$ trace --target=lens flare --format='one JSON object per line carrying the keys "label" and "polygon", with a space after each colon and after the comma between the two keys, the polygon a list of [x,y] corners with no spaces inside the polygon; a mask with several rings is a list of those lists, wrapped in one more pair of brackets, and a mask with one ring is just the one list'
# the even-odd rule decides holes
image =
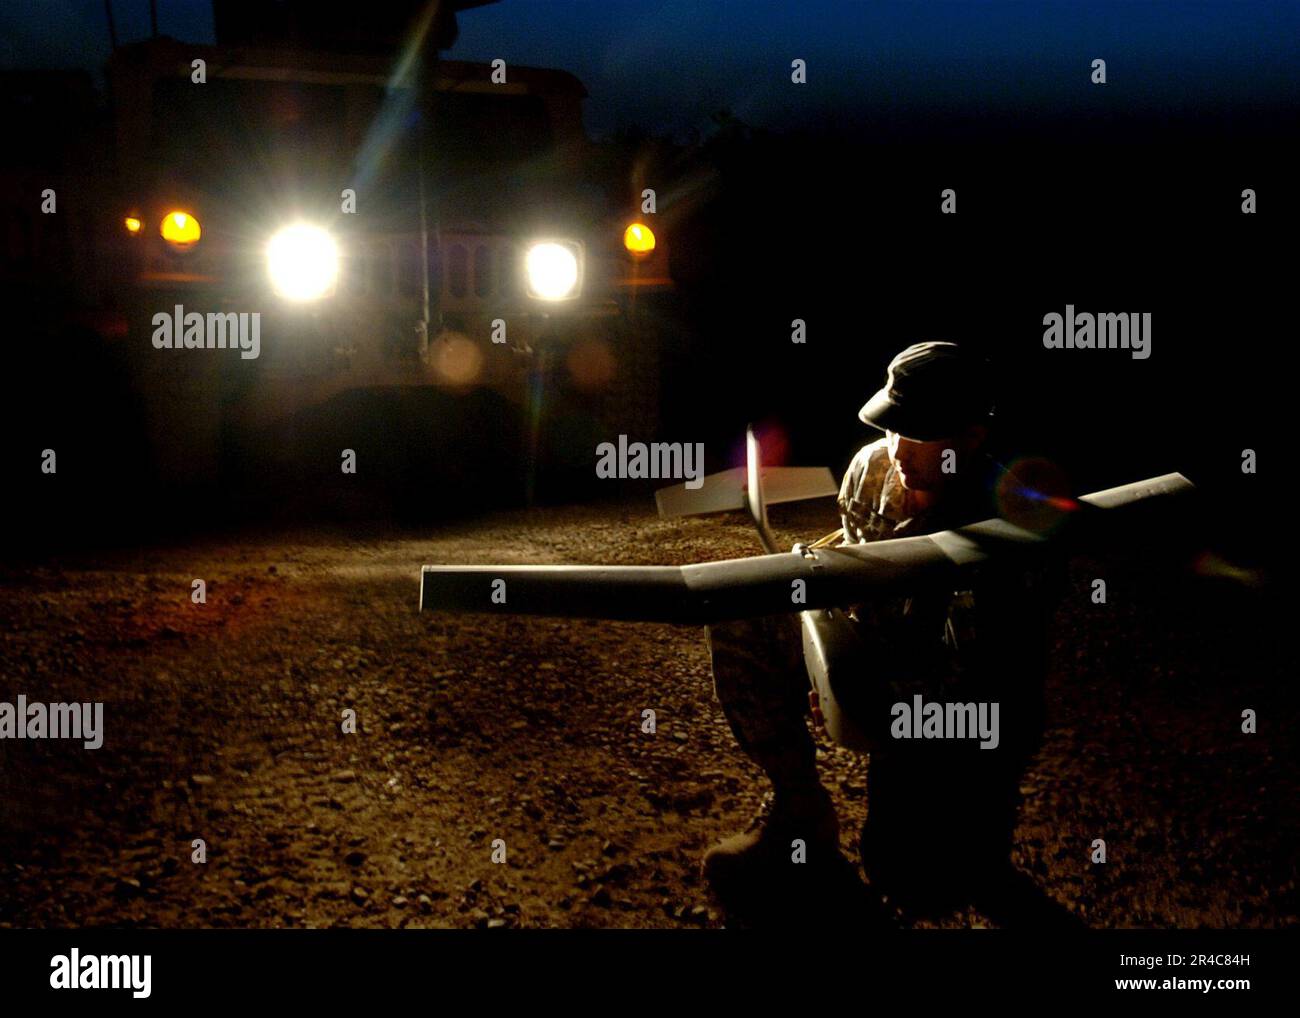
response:
{"label": "lens flare", "polygon": [[999,514],[1011,523],[1036,533],[1050,533],[1058,528],[1066,518],[1079,509],[1079,503],[1071,496],[1070,482],[1064,470],[1052,461],[1042,458],[1026,458],[1014,461],[1003,469],[997,480],[995,495]]}
{"label": "lens flare", "polygon": [[463,333],[447,332],[439,336],[432,345],[431,363],[434,371],[441,381],[452,386],[471,386],[481,378],[483,366],[483,355],[478,345]]}
{"label": "lens flare", "polygon": [[1249,568],[1237,564],[1210,550],[1206,550],[1197,555],[1192,565],[1193,572],[1199,576],[1225,580],[1247,586],[1258,587],[1264,584],[1265,577],[1262,570]]}
{"label": "lens flare", "polygon": [[579,389],[590,392],[606,388],[616,375],[616,363],[614,355],[607,343],[599,339],[583,339],[576,342],[571,349],[566,359],[566,366],[575,386]]}

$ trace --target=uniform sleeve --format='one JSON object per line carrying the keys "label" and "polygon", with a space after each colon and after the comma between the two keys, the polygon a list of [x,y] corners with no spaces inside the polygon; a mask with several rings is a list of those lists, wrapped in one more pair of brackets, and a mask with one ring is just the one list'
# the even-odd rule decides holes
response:
{"label": "uniform sleeve", "polygon": [[860,450],[853,458],[843,477],[837,499],[837,504],[842,516],[846,514],[851,499],[858,489],[863,467],[863,454],[864,450]]}
{"label": "uniform sleeve", "polygon": [[844,531],[844,541],[849,544],[853,539],[853,532],[849,515],[849,506],[852,498],[853,492],[857,490],[857,469],[859,458],[855,456],[843,478],[837,499],[837,503]]}
{"label": "uniform sleeve", "polygon": [[882,462],[887,463],[885,440],[881,439],[862,448],[854,457],[843,478],[837,502],[845,534],[845,543],[856,543],[864,538],[866,524],[874,509],[874,501],[879,492]]}

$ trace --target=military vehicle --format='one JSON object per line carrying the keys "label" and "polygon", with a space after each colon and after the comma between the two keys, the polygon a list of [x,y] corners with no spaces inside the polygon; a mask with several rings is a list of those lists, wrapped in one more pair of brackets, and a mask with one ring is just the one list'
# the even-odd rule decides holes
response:
{"label": "military vehicle", "polygon": [[[517,476],[531,494],[539,476],[580,463],[587,476],[594,442],[618,432],[652,433],[658,401],[657,304],[671,291],[665,233],[642,209],[636,180],[612,180],[582,125],[583,84],[563,70],[437,59],[455,36],[455,13],[482,1],[377,3],[360,19],[351,4],[214,0],[216,45],[196,45],[160,36],[115,47],[107,68],[113,143],[94,170],[100,316],[96,328],[123,353],[143,414],[155,475],[169,482],[223,489],[231,480],[338,474],[343,449],[355,451],[359,479],[430,480],[467,489],[490,477]],[[245,327],[243,350],[230,330]]]}

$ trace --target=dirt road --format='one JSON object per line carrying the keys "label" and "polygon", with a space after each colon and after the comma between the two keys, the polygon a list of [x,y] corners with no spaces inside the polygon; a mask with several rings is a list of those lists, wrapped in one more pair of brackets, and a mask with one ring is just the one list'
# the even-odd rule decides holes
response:
{"label": "dirt road", "polygon": [[[603,507],[510,513],[421,535],[318,533],[264,535],[70,559],[0,572],[1,700],[104,701],[106,738],[98,751],[66,742],[0,741],[0,926],[118,925],[177,927],[655,926],[724,925],[726,918],[697,875],[699,856],[714,839],[744,827],[764,791],[757,772],[738,752],[714,699],[700,629],[539,619],[419,615],[418,568],[428,562],[681,562],[754,553],[754,537],[740,516],[660,522],[649,509]],[[1071,591],[1057,615],[1046,746],[1024,780],[1016,865],[1090,926],[1276,926],[1296,923],[1296,768],[1281,746],[1299,719],[1293,681],[1264,649],[1276,638],[1250,589],[1112,562],[1074,562]],[[866,759],[821,742],[823,773],[842,811],[844,852],[857,860],[856,832],[866,812]],[[834,526],[830,504],[773,512],[784,539],[810,538]],[[1111,604],[1090,605],[1088,578],[1109,577]],[[1258,710],[1259,733],[1240,733],[1242,708]],[[1088,861],[1094,837],[1108,841],[1106,866]],[[938,920],[939,925],[986,924],[970,911]],[[207,604],[191,603],[193,579],[206,581]],[[640,730],[645,709],[656,711],[656,734]],[[342,731],[347,711],[355,711],[356,734]]]}

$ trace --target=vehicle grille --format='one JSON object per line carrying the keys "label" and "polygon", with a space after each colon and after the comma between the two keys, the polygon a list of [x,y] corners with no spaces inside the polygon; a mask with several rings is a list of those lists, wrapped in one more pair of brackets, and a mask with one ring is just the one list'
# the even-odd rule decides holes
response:
{"label": "vehicle grille", "polygon": [[[444,311],[482,311],[485,304],[509,301],[519,296],[517,247],[505,237],[462,234],[444,234],[441,243],[441,303]],[[347,262],[342,279],[342,291],[349,296],[363,296],[382,303],[418,300],[421,294],[419,238],[413,236],[362,241]],[[436,286],[439,265],[433,265]]]}

